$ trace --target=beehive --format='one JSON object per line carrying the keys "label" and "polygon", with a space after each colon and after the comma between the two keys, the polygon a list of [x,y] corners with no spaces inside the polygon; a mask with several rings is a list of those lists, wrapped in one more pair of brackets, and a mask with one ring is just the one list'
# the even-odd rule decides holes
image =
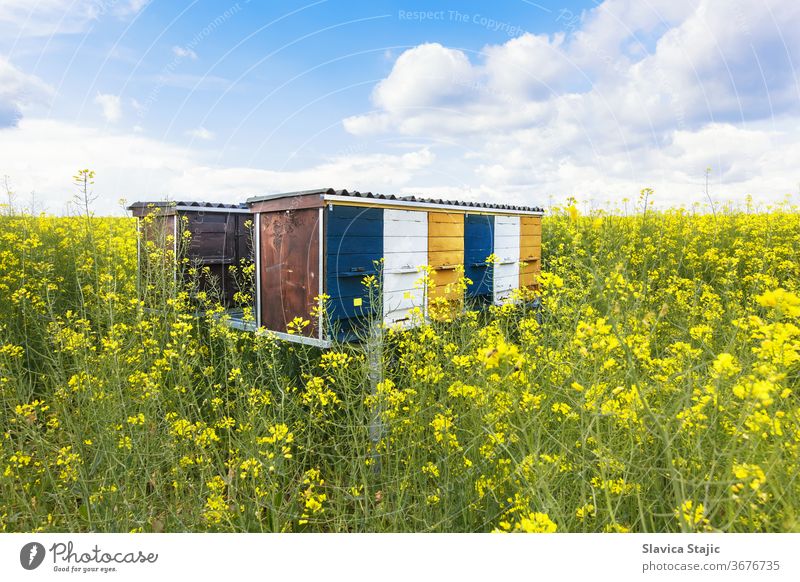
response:
{"label": "beehive", "polygon": [[[224,304],[231,307],[234,303],[233,297],[238,288],[229,267],[252,260],[251,230],[248,226],[252,216],[246,204],[229,204],[198,202],[137,202],[127,207],[139,221],[140,248],[145,239],[156,240],[171,245],[176,257],[188,257],[190,266],[199,267],[199,281],[201,290],[209,290],[212,284],[216,287]],[[153,215],[145,232],[142,219],[149,215]],[[188,244],[182,245],[182,234],[185,230],[189,232]]]}
{"label": "beehive", "polygon": [[[471,281],[465,295],[496,304],[508,300],[515,288],[535,286],[541,258],[541,208],[534,208],[378,195],[329,189],[322,189],[254,197],[247,200],[255,221],[256,291],[256,324],[286,339],[325,346],[333,339],[353,339],[358,336],[368,315],[390,324],[408,325],[414,309],[425,315],[431,301],[440,297],[457,303],[463,299],[458,283],[462,271]],[[380,285],[371,289],[363,283],[372,274]],[[328,296],[326,310],[315,309],[321,296]],[[420,268],[428,266],[430,285],[423,285],[424,275]]]}

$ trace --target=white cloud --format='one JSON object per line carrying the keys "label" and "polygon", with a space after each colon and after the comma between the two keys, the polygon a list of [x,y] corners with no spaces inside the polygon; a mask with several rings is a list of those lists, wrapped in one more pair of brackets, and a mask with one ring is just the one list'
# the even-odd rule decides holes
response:
{"label": "white cloud", "polygon": [[102,110],[102,114],[106,121],[114,123],[120,120],[122,114],[121,101],[120,96],[111,94],[104,94],[98,93],[93,101],[100,106]]}
{"label": "white cloud", "polygon": [[637,130],[671,124],[673,129],[717,121],[762,119],[783,112],[788,107],[797,110],[800,87],[793,63],[800,61],[800,39],[793,31],[800,27],[800,7],[791,0],[771,0],[764,5],[708,0],[699,3],[677,2],[638,3],[631,0],[609,0],[584,15],[580,26],[567,19],[569,34],[537,35],[526,33],[503,44],[487,46],[474,64],[463,51],[436,44],[422,44],[401,54],[389,75],[375,86],[372,96],[376,111],[344,120],[346,129],[356,134],[391,129],[404,133],[417,132],[430,121],[438,132],[444,115],[465,117],[462,126],[477,118],[472,128],[480,132],[486,130],[485,115],[492,116],[501,128],[513,123],[526,128],[543,120],[530,112],[531,103],[562,106],[567,102],[580,113],[613,116],[616,123],[630,124]]}
{"label": "white cloud", "polygon": [[201,196],[215,200],[239,200],[249,196],[261,193],[303,190],[318,187],[344,188],[350,190],[385,192],[397,192],[415,176],[416,172],[431,165],[436,158],[427,148],[399,155],[379,154],[369,154],[340,156],[314,166],[294,171],[280,171],[241,167],[217,168],[198,164],[169,182],[171,191]]}
{"label": "white cloud", "polygon": [[137,14],[149,4],[151,0],[129,0],[126,2],[120,2],[116,8],[116,13],[121,16],[124,16]]}
{"label": "white cloud", "polygon": [[625,196],[634,201],[641,187],[654,187],[657,204],[704,202],[702,182],[704,168],[712,166],[711,192],[715,200],[740,199],[748,192],[761,202],[774,201],[797,189],[798,174],[796,161],[800,156],[800,123],[781,124],[781,130],[770,129],[769,124],[743,129],[730,124],[713,124],[698,130],[679,130],[663,148],[642,148],[631,161],[626,152],[595,151],[593,163],[566,155],[531,156],[538,146],[533,132],[526,143],[506,146],[498,142],[489,145],[489,153],[481,151],[475,159],[464,159],[447,151],[438,156],[431,147],[418,146],[412,151],[396,154],[355,152],[287,171],[248,167],[221,167],[210,163],[212,154],[149,138],[140,133],[100,130],[52,120],[23,118],[18,127],[0,129],[0,175],[10,175],[18,192],[36,191],[37,207],[54,212],[64,211],[72,194],[70,177],[76,169],[88,167],[96,170],[97,213],[118,212],[117,199],[148,200],[164,198],[221,201],[241,200],[254,194],[328,187],[398,194],[415,194],[439,198],[542,205],[561,202],[566,195],[575,194],[581,201],[618,202]]}
{"label": "white cloud", "polygon": [[187,135],[194,138],[202,140],[207,141],[214,139],[215,134],[203,127],[200,127],[193,130],[187,132]]}
{"label": "white cloud", "polygon": [[16,124],[22,115],[24,108],[31,104],[43,101],[52,91],[50,87],[37,77],[23,73],[15,67],[4,57],[0,54],[0,128]]}
{"label": "white cloud", "polygon": [[502,93],[519,98],[539,98],[548,96],[568,83],[575,84],[585,83],[585,75],[564,49],[565,34],[559,33],[551,37],[526,33],[501,45],[489,46],[484,49],[485,59],[485,70],[478,73],[486,78],[487,85]]}
{"label": "white cloud", "polygon": [[197,60],[198,56],[195,51],[190,48],[186,48],[179,46],[173,46],[172,51],[175,56],[179,58],[189,58],[193,60]]}
{"label": "white cloud", "polygon": [[0,129],[0,175],[10,175],[18,192],[36,191],[37,208],[54,212],[65,211],[72,194],[70,178],[78,168],[92,168],[97,174],[95,192],[99,195],[95,210],[101,214],[119,212],[117,202],[121,197],[131,201],[161,199],[168,196],[174,199],[199,199],[211,201],[241,200],[254,194],[308,189],[320,186],[386,192],[399,192],[410,183],[419,172],[434,166],[436,156],[426,148],[400,154],[359,154],[338,156],[309,167],[285,171],[248,167],[218,167],[211,164],[205,153],[150,138],[138,133],[129,134],[114,130],[101,130],[53,120],[24,118],[16,128]]}
{"label": "white cloud", "polygon": [[[41,80],[24,75],[0,58],[0,174],[10,174],[20,192],[35,189],[52,211],[62,210],[76,168],[91,167],[97,171],[98,211],[113,212],[116,199],[188,198],[237,201],[251,194],[329,186],[382,192],[511,203],[543,204],[571,195],[600,202],[635,197],[643,186],[656,188],[656,202],[675,204],[703,201],[703,171],[710,166],[714,199],[741,198],[746,192],[765,202],[796,191],[800,180],[800,90],[795,63],[800,62],[800,7],[795,0],[769,0],[758,5],[742,1],[610,0],[580,15],[557,14],[564,32],[547,35],[525,34],[501,44],[487,46],[479,56],[431,42],[407,50],[398,56],[390,72],[372,91],[373,110],[343,120],[344,130],[366,138],[348,153],[287,171],[247,167],[220,167],[209,161],[219,153],[191,149],[149,138],[137,128],[130,134],[26,117],[15,127],[1,129],[4,108],[18,116],[34,94],[47,91]],[[226,79],[169,74],[158,80],[163,84],[203,88],[228,87]],[[122,119],[122,103],[116,95],[98,95],[97,101],[108,121]],[[206,128],[196,128],[186,140],[214,138]],[[131,100],[130,106],[139,111],[144,105]]]}
{"label": "white cloud", "polygon": [[[789,163],[773,163],[776,144],[783,150],[796,151],[800,142],[788,128],[800,126],[800,87],[795,66],[800,60],[800,7],[795,0],[771,0],[757,4],[740,1],[608,0],[584,14],[556,13],[565,31],[550,35],[525,34],[498,45],[490,45],[470,60],[465,52],[436,44],[420,45],[401,53],[388,76],[377,84],[372,94],[373,111],[343,119],[343,127],[354,136],[423,136],[448,148],[449,157],[439,156],[439,165],[454,165],[459,154],[471,162],[459,188],[486,196],[510,195],[521,190],[595,196],[635,192],[641,187],[659,184],[666,200],[678,203],[695,200],[703,169],[710,165],[731,197],[747,191],[775,197],[796,189],[800,172]],[[763,169],[768,166],[774,170],[767,176]]]}
{"label": "white cloud", "polygon": [[397,59],[389,76],[378,84],[373,93],[373,100],[376,106],[392,111],[402,110],[406,108],[451,105],[454,99],[458,100],[464,94],[464,87],[472,83],[474,75],[473,68],[463,51],[446,48],[437,43],[429,43],[407,50]]}

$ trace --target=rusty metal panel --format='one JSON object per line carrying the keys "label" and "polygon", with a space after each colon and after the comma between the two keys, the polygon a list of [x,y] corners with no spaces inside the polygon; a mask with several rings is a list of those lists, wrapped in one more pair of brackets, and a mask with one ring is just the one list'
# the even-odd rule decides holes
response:
{"label": "rusty metal panel", "polygon": [[302,208],[271,212],[261,213],[260,224],[260,289],[261,323],[266,329],[281,332],[287,332],[287,326],[294,318],[299,317],[310,322],[302,334],[311,337],[317,334],[317,320],[311,317],[311,311],[315,304],[314,298],[318,295],[320,271],[319,256],[319,211],[315,208]]}

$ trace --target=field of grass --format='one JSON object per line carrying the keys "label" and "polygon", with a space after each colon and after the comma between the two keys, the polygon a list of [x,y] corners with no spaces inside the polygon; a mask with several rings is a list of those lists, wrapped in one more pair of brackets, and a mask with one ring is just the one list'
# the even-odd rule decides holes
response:
{"label": "field of grass", "polygon": [[[325,352],[231,329],[216,319],[213,297],[197,297],[168,273],[138,283],[135,222],[126,218],[4,216],[0,220],[0,531],[557,531],[561,532],[800,531],[800,216],[796,208],[717,211],[715,215],[676,210],[623,216],[600,213],[581,217],[572,206],[545,217],[541,312],[521,304],[470,312],[407,331],[388,331],[382,357],[386,379],[370,394],[368,360],[358,346],[339,345]],[[205,317],[193,317],[199,306],[209,311]],[[145,309],[156,298],[163,310]]]}

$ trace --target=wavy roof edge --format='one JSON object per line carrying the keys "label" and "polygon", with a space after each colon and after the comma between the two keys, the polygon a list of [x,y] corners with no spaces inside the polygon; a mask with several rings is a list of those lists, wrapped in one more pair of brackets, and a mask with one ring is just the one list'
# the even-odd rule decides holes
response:
{"label": "wavy roof edge", "polygon": [[318,189],[256,196],[247,199],[248,204],[289,197],[317,194],[321,196],[344,196],[356,198],[373,199],[391,202],[395,201],[426,204],[434,204],[472,208],[493,209],[510,211],[531,212],[544,212],[544,208],[538,207],[485,203],[470,201],[459,201],[419,197],[413,195],[403,196],[376,194],[369,192],[362,193],[358,191],[336,190],[332,188]]}
{"label": "wavy roof edge", "polygon": [[235,204],[222,203],[198,201],[165,201],[138,201],[131,204],[126,208],[129,210],[152,207],[164,208],[179,207],[182,209],[188,208],[201,210],[210,209],[218,209],[222,210],[229,209],[248,209],[248,204],[243,202]]}

